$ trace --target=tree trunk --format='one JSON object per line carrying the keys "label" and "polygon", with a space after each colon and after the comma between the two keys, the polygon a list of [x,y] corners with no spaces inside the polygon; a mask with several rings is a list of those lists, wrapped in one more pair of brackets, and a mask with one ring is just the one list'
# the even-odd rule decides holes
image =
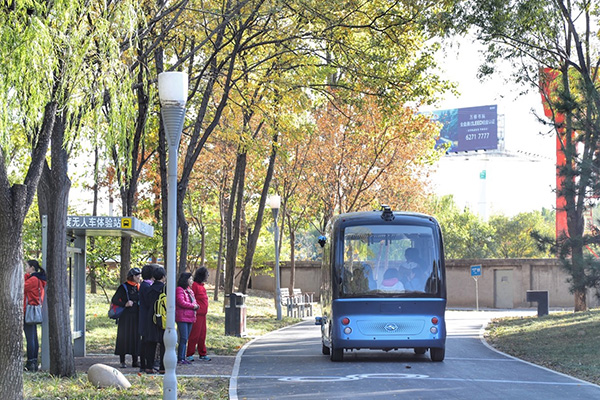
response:
{"label": "tree trunk", "polygon": [[575,303],[574,311],[577,312],[581,311],[585,311],[587,310],[586,291],[576,290],[574,294],[574,305]]}
{"label": "tree trunk", "polygon": [[23,285],[22,234],[22,222],[24,217],[16,218],[22,211],[12,210],[10,205],[14,204],[16,207],[23,200],[19,199],[27,188],[21,186],[19,192],[14,194],[2,208],[0,215],[0,260],[0,300],[3,305],[0,309],[0,317],[5,322],[0,328],[1,339],[0,344],[0,398],[7,399],[23,399],[23,393]]}
{"label": "tree trunk", "polygon": [[[99,187],[98,183],[99,177],[98,178],[99,157],[98,146],[96,145],[94,149],[94,173],[93,196],[93,200],[92,215],[97,216],[98,214],[98,193]],[[90,293],[95,295],[97,292],[97,285],[96,270],[97,266],[95,265],[89,269]],[[89,237],[89,250],[95,249],[95,237]]]}
{"label": "tree trunk", "polygon": [[23,399],[23,364],[22,360],[23,348],[23,294],[24,290],[22,248],[22,232],[24,219],[32,203],[39,181],[56,115],[57,103],[51,102],[45,106],[43,123],[37,141],[33,146],[31,161],[23,184],[15,184],[11,186],[8,179],[7,163],[2,152],[0,152],[0,302],[0,319],[5,322],[0,326],[0,378],[0,399]]}
{"label": "tree trunk", "polygon": [[205,226],[206,225],[202,224],[200,230],[201,239],[200,260],[200,265],[202,266],[206,266],[206,231]]}
{"label": "tree trunk", "polygon": [[241,227],[241,218],[243,202],[243,193],[245,179],[246,153],[238,153],[236,163],[236,167],[232,185],[231,195],[228,209],[226,214],[227,228],[227,245],[225,266],[226,268],[224,292],[226,296],[233,292],[234,284],[234,278]]}
{"label": "tree trunk", "polygon": [[293,292],[295,285],[295,233],[291,228],[289,232],[290,238],[290,276],[289,287],[290,293],[294,293]]}
{"label": "tree trunk", "polygon": [[121,236],[120,253],[120,281],[123,282],[126,280],[128,271],[131,267],[131,250],[132,238],[128,236]]}
{"label": "tree trunk", "polygon": [[[157,149],[159,162],[160,188],[162,218],[160,219],[162,222],[162,239],[163,255],[167,255],[167,233],[168,198],[168,185],[167,162],[167,140],[163,122],[162,116],[159,112],[158,141],[158,145]],[[154,53],[154,57],[156,66],[156,71],[157,75],[164,71],[164,65],[163,60],[164,56],[162,47],[158,46]],[[159,5],[165,3],[162,1],[158,1]],[[166,268],[166,259],[164,262]]]}
{"label": "tree trunk", "polygon": [[188,251],[189,231],[189,225],[185,217],[183,200],[184,202],[185,191],[181,190],[178,190],[177,205],[177,221],[178,229],[181,235],[180,248],[179,265],[178,267],[179,273],[185,272],[188,267],[187,264]]}
{"label": "tree trunk", "polygon": [[46,265],[48,281],[47,286],[47,296],[48,312],[50,355],[50,375],[68,377],[76,375],[71,334],[69,279],[67,268],[67,252],[66,229],[68,202],[68,197],[71,183],[67,175],[68,159],[67,150],[63,147],[65,123],[64,115],[58,115],[52,133],[51,152],[52,170],[46,162],[38,188],[38,203],[40,215],[48,215],[48,236]]}
{"label": "tree trunk", "polygon": [[219,239],[219,245],[217,265],[217,269],[215,279],[215,287],[213,300],[218,301],[219,290],[222,284],[224,288],[224,280],[222,276],[223,266],[223,249],[224,245],[225,237],[224,238],[226,228],[225,223],[225,207],[224,203],[225,199],[222,195],[219,195],[220,222]]}
{"label": "tree trunk", "polygon": [[244,265],[240,280],[240,291],[245,294],[247,292],[248,284],[252,268],[253,260],[262,225],[264,211],[270,185],[273,175],[276,156],[276,148],[278,136],[276,133],[273,138],[273,144],[266,175],[262,190],[254,228],[249,235],[246,250]]}

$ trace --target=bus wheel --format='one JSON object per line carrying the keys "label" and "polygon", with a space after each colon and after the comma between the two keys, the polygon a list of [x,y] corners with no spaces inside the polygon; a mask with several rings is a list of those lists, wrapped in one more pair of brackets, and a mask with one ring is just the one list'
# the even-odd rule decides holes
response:
{"label": "bus wheel", "polygon": [[430,348],[430,357],[432,361],[439,362],[444,360],[445,356],[445,348]]}
{"label": "bus wheel", "polygon": [[428,348],[414,348],[414,353],[418,355],[422,355],[426,353],[427,349]]}
{"label": "bus wheel", "polygon": [[330,358],[331,358],[331,361],[342,361],[343,359],[343,349],[335,348],[332,343]]}
{"label": "bus wheel", "polygon": [[322,344],[322,354],[325,355],[330,355],[330,348],[328,347],[323,343]]}

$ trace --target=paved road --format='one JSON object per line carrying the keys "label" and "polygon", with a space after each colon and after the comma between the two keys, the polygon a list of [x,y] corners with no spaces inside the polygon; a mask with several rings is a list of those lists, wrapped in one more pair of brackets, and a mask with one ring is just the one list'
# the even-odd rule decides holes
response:
{"label": "paved road", "polygon": [[504,315],[500,312],[478,312],[448,311],[447,316],[448,336],[445,362],[439,363],[430,362],[428,355],[418,356],[410,350],[394,351],[387,353],[380,351],[361,351],[345,354],[343,362],[334,363],[321,353],[319,327],[309,320],[251,341],[237,356],[230,384],[230,399],[320,399],[503,399],[558,399],[600,399],[600,387],[519,360],[497,352],[481,341],[481,333],[486,323],[493,317]]}

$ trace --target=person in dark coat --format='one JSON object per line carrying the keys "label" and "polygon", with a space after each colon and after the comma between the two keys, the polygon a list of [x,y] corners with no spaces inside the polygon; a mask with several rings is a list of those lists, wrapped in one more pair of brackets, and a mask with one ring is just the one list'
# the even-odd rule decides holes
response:
{"label": "person in dark coat", "polygon": [[160,360],[159,373],[164,373],[165,369],[164,364],[164,360],[165,348],[163,339],[165,330],[155,324],[153,320],[154,304],[158,299],[160,294],[165,290],[166,272],[162,266],[157,266],[153,272],[154,283],[148,289],[145,299],[146,300],[143,305],[148,316],[145,322],[144,332],[145,342],[145,347],[144,351],[146,359],[145,364],[146,367],[145,372],[152,375],[154,372],[153,366],[154,364],[157,344],[159,346]]}
{"label": "person in dark coat", "polygon": [[112,299],[112,303],[125,309],[118,320],[117,339],[116,337],[115,355],[119,355],[121,368],[126,368],[125,357],[128,354],[132,356],[132,368],[139,368],[138,357],[140,350],[139,323],[139,284],[141,280],[141,270],[138,268],[131,268],[128,273],[126,282],[117,289]]}
{"label": "person in dark coat", "polygon": [[[37,260],[28,260],[25,268],[24,301],[24,312],[27,304],[38,305],[43,303],[45,292],[45,288],[47,280],[45,272]],[[24,323],[24,331],[26,339],[27,358],[25,370],[35,372],[38,370],[38,366],[39,344],[36,324],[28,324]]]}
{"label": "person in dark coat", "polygon": [[152,313],[149,309],[147,297],[149,292],[150,286],[154,283],[153,273],[154,269],[160,266],[157,264],[145,264],[141,270],[142,282],[140,283],[139,318],[139,333],[141,341],[140,346],[140,372],[144,372],[146,368],[145,345],[145,328],[147,319],[152,317]]}

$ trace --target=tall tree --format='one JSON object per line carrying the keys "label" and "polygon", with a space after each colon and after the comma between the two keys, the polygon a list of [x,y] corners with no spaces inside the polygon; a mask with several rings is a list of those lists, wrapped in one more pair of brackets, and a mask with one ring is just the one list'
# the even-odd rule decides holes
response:
{"label": "tall tree", "polygon": [[[108,30],[119,24],[122,15],[109,5],[103,9],[101,5],[75,1],[50,3],[32,1],[26,4],[14,2],[0,6],[1,27],[3,40],[2,83],[2,104],[6,105],[6,114],[1,121],[4,140],[2,144],[4,160],[20,163],[24,167],[15,171],[28,170],[25,180],[27,186],[18,185],[11,191],[18,195],[17,187],[27,188],[27,192],[20,200],[19,208],[7,213],[13,220],[9,230],[2,232],[4,238],[12,238],[13,252],[20,252],[21,211],[28,210],[40,177],[44,180],[39,192],[39,208],[49,214],[49,252],[46,265],[50,280],[47,288],[49,309],[50,351],[50,373],[61,376],[73,375],[75,371],[69,335],[64,335],[65,326],[70,333],[68,278],[66,271],[66,214],[70,182],[67,176],[67,159],[69,150],[75,142],[82,122],[98,102],[92,102],[90,95],[95,93],[93,82],[111,74],[96,75],[94,65],[115,66],[110,60],[112,39]],[[22,370],[18,356],[2,358],[10,363],[2,367],[2,373],[13,373],[13,377],[3,380],[2,391],[8,386],[14,391],[11,395],[4,393],[7,398],[22,398],[22,385],[12,383],[15,379],[22,379]],[[34,152],[31,159],[22,159],[19,147],[28,142]],[[5,261],[12,276],[20,269],[19,263]],[[41,176],[50,137],[52,141],[50,160],[44,167],[45,172]],[[17,346],[20,352],[22,340],[6,340],[7,347]],[[22,286],[7,277],[10,288],[9,293]],[[128,29],[120,28],[110,32],[119,36]],[[45,121],[40,120],[41,109],[46,109]],[[20,178],[16,175],[9,178],[16,183]],[[19,321],[12,321],[11,326],[20,326]],[[129,2],[117,4],[129,8]]]}
{"label": "tall tree", "polygon": [[550,255],[545,251],[540,249],[534,237],[533,233],[549,237],[555,237],[554,226],[554,220],[550,223],[543,215],[543,211],[522,212],[511,218],[501,215],[495,215],[490,217],[489,224],[494,230],[494,252],[493,257],[498,258],[537,258]]}
{"label": "tall tree", "polygon": [[317,131],[320,139],[312,141],[313,149],[309,152],[313,157],[307,184],[318,193],[321,207],[319,228],[322,232],[330,217],[335,213],[339,213],[377,208],[382,204],[387,204],[396,209],[410,209],[418,212],[418,198],[424,199],[428,166],[441,155],[434,150],[433,142],[438,128],[427,119],[408,108],[383,106],[370,96],[360,100],[338,105],[324,107],[317,116]]}
{"label": "tall tree", "polygon": [[565,162],[557,166],[557,171],[563,182],[562,188],[558,188],[558,195],[564,198],[563,210],[568,218],[566,232],[558,232],[557,245],[558,253],[571,277],[570,282],[574,297],[575,311],[587,310],[586,292],[589,287],[599,284],[597,280],[590,278],[596,275],[600,264],[586,257],[586,245],[598,240],[585,232],[584,215],[590,204],[591,198],[600,192],[600,184],[597,167],[600,163],[600,121],[600,92],[597,84],[600,44],[597,37],[598,14],[597,4],[589,1],[551,0],[534,1],[530,0],[508,1],[471,0],[461,3],[462,22],[474,29],[478,39],[488,44],[488,63],[481,68],[482,73],[494,73],[494,60],[501,59],[510,62],[514,79],[519,83],[525,83],[545,93],[544,100],[553,127],[559,140],[558,151]]}
{"label": "tall tree", "polygon": [[[42,171],[58,107],[56,88],[47,84],[57,60],[52,58],[51,45],[52,29],[31,13],[40,13],[43,8],[37,3],[30,4],[28,9],[21,3],[1,3],[0,8],[0,45],[3,56],[0,62],[0,104],[4,111],[0,117],[0,206],[0,300],[4,306],[0,309],[0,317],[6,322],[0,329],[3,339],[0,344],[0,396],[9,399],[23,399],[23,368],[22,364],[23,336],[20,328],[23,324],[23,285],[22,234],[24,220],[33,201]],[[40,63],[39,59],[44,59],[46,63]]]}
{"label": "tall tree", "polygon": [[[229,1],[215,2],[211,9],[219,12],[205,13],[206,7],[188,7],[182,16],[179,32],[165,49],[168,59],[174,61],[167,69],[187,69],[190,77],[189,109],[193,110],[191,127],[185,130],[181,146],[186,152],[181,170],[181,176],[178,186],[178,224],[182,235],[179,270],[185,269],[187,256],[187,227],[183,204],[194,165],[208,138],[219,125],[219,121],[230,97],[232,89],[248,75],[270,66],[276,57],[285,54],[295,61],[279,67],[291,73],[301,66],[311,67],[313,74],[299,73],[295,89],[309,88],[320,92],[326,85],[325,76],[329,74],[350,77],[344,81],[338,80],[340,86],[352,88],[352,77],[361,75],[370,79],[371,94],[382,95],[403,91],[406,98],[414,99],[431,96],[439,82],[434,75],[425,74],[431,64],[431,52],[424,50],[422,39],[428,17],[437,17],[447,4],[433,1],[388,3],[383,1],[345,4],[304,1],[273,2],[265,0],[249,1]],[[345,40],[349,32],[354,32],[352,41]],[[274,86],[281,83],[275,78],[270,84]],[[405,67],[410,64],[411,68],[397,69],[397,64]],[[229,251],[231,259],[237,252]],[[324,63],[324,53],[328,58]],[[364,63],[356,63],[360,58]]]}

